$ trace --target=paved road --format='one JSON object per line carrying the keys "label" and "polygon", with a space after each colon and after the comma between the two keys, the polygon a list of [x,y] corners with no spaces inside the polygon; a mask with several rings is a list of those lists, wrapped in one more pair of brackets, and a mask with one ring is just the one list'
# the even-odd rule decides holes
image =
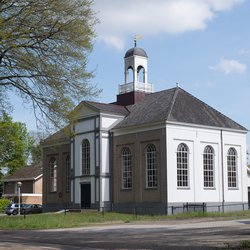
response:
{"label": "paved road", "polygon": [[240,240],[250,240],[250,220],[224,221],[206,221],[203,219],[197,219],[195,220],[189,220],[167,221],[143,223],[133,223],[114,225],[104,225],[85,228],[45,230],[25,231],[0,231],[0,249],[28,249],[32,250],[45,249],[53,250],[58,249],[117,249],[208,249],[217,249],[226,248],[228,245],[234,248]]}

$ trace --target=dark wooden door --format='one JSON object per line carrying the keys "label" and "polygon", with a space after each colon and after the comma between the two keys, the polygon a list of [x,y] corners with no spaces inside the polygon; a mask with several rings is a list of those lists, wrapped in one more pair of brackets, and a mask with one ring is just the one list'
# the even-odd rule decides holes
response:
{"label": "dark wooden door", "polygon": [[81,184],[81,208],[90,208],[91,206],[91,186],[88,182],[88,184]]}

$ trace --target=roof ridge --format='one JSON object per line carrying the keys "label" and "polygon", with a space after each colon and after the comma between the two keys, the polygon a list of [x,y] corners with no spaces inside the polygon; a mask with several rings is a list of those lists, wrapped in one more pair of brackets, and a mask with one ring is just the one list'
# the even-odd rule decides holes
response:
{"label": "roof ridge", "polygon": [[179,91],[179,87],[177,87],[172,89],[175,89],[175,91],[170,104],[170,108],[167,115],[166,120],[168,120],[172,112],[176,99],[177,96]]}

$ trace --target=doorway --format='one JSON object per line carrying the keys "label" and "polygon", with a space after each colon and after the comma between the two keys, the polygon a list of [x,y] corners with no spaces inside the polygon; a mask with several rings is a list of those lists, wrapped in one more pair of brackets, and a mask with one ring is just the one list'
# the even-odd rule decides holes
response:
{"label": "doorway", "polygon": [[90,208],[91,206],[91,187],[90,183],[83,183],[85,184],[81,184],[81,208]]}

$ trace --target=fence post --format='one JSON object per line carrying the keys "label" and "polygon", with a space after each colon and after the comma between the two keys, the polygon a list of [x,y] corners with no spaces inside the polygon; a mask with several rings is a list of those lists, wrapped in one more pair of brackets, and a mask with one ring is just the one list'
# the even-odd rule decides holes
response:
{"label": "fence post", "polygon": [[172,211],[172,216],[174,213],[174,207],[172,205],[171,209]]}
{"label": "fence post", "polygon": [[135,207],[134,210],[134,214],[137,219],[137,207]]}

